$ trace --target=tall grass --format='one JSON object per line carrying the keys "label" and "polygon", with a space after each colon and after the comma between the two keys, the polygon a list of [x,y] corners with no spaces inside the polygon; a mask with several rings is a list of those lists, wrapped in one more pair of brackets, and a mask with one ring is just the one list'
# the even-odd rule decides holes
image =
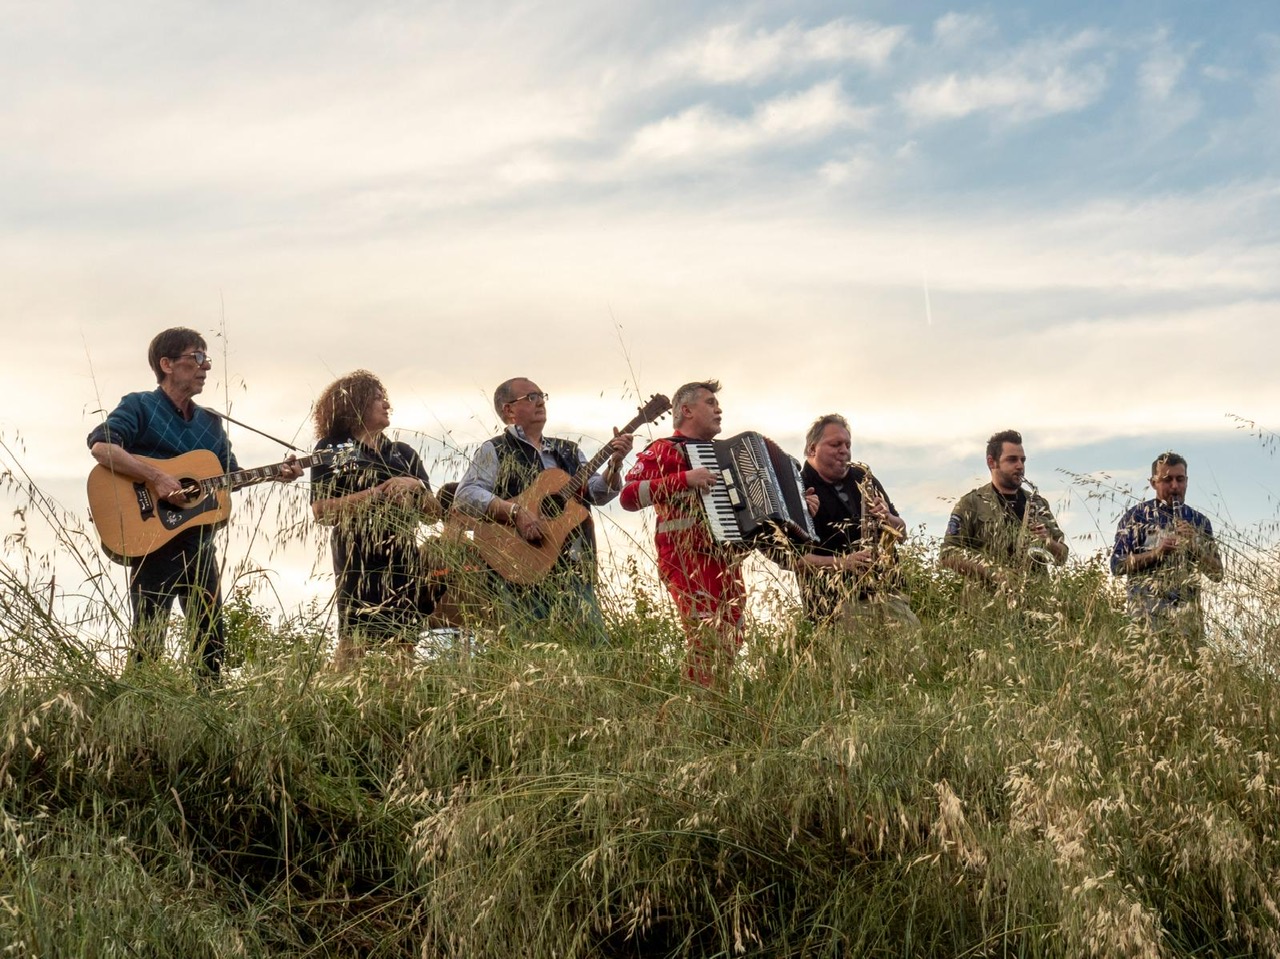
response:
{"label": "tall grass", "polygon": [[611,649],[589,650],[554,629],[499,632],[413,660],[371,654],[345,674],[329,668],[327,636],[307,613],[278,626],[243,599],[232,602],[229,658],[238,674],[225,688],[199,692],[181,663],[118,669],[52,612],[40,580],[23,567],[0,570],[0,657],[17,664],[0,690],[0,946],[13,956],[705,957],[710,956],[1280,956],[1280,710],[1272,671],[1278,593],[1264,566],[1233,563],[1231,587],[1260,615],[1232,623],[1249,644],[1187,650],[1134,630],[1120,613],[1114,586],[1098,562],[1073,565],[1014,606],[970,590],[910,551],[904,569],[923,630],[811,631],[783,607],[751,634],[730,688],[708,693],[679,679],[680,629],[643,589],[613,598]]}
{"label": "tall grass", "polygon": [[270,643],[230,688],[198,695],[183,668],[163,664],[118,675],[88,665],[30,674],[0,692],[0,936],[16,955],[473,956],[1150,956],[1279,955],[1276,739],[1280,725],[1272,681],[1223,650],[1203,649],[1194,662],[1126,625],[1098,567],[1074,568],[1035,602],[1009,610],[914,562],[909,574],[925,630],[853,636],[777,628],[754,636],[732,688],[711,694],[682,683],[664,638],[668,624],[637,615],[614,622],[615,648],[601,652],[560,645],[552,635],[518,645],[497,638],[471,656],[460,650],[413,664],[374,655],[342,676],[325,667],[321,642]]}

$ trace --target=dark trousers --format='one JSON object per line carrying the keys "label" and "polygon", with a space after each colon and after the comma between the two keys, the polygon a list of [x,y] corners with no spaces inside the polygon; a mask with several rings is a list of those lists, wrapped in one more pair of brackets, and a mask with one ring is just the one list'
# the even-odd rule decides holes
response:
{"label": "dark trousers", "polygon": [[552,625],[555,632],[568,638],[586,641],[591,647],[604,648],[610,645],[607,629],[594,588],[593,577],[589,570],[571,562],[560,561],[543,581],[529,586],[508,583],[495,572],[490,573],[491,589],[501,615],[511,627],[521,630],[536,626]]}
{"label": "dark trousers", "polygon": [[193,649],[197,656],[197,675],[215,680],[220,676],[225,642],[225,633],[216,553],[211,533],[199,531],[194,535],[181,536],[141,559],[131,569],[129,592],[133,623],[134,662],[158,658],[164,651],[166,630],[175,598],[181,603]]}
{"label": "dark trousers", "polygon": [[337,547],[334,551],[340,637],[359,633],[364,641],[381,642],[398,641],[414,643],[444,590],[442,583],[431,576],[431,563],[416,545],[373,545],[357,542],[345,553]]}

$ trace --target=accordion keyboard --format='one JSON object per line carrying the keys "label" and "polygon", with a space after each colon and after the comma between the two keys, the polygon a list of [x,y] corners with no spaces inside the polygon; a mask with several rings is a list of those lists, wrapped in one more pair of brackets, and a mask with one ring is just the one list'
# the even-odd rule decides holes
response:
{"label": "accordion keyboard", "polygon": [[705,467],[717,475],[717,483],[701,496],[713,538],[720,542],[749,543],[781,534],[793,542],[814,542],[818,538],[806,509],[798,468],[793,459],[760,434],[747,432],[722,441],[687,441],[685,446],[691,467]]}
{"label": "accordion keyboard", "polygon": [[717,458],[715,446],[712,442],[687,442],[686,447],[691,467],[710,469],[717,477],[718,481],[710,490],[701,492],[701,496],[713,537],[718,542],[740,542],[744,539],[736,518],[737,510],[743,506],[732,471],[721,466]]}

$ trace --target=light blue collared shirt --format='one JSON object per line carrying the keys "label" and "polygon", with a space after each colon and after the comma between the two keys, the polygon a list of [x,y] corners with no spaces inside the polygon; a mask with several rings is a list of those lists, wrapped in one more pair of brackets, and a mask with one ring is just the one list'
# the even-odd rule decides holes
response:
{"label": "light blue collared shirt", "polygon": [[[495,497],[494,490],[497,481],[499,466],[498,456],[493,440],[487,440],[478,449],[467,471],[460,482],[455,494],[454,506],[464,512],[479,516],[485,515],[487,508]],[[601,473],[597,472],[590,477],[585,490],[585,500],[597,506],[603,505],[617,497],[622,487],[622,478],[619,472],[617,488],[609,486]],[[540,446],[535,446],[526,436],[522,428],[514,424],[506,426],[506,432],[537,452],[544,469],[560,468],[553,454],[549,438],[544,436]],[[579,445],[578,452],[579,466],[585,465],[587,460]]]}

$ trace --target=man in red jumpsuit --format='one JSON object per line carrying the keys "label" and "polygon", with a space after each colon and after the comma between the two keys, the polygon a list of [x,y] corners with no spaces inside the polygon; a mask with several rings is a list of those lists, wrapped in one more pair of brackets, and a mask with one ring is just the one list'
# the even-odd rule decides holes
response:
{"label": "man in red jumpsuit", "polygon": [[688,640],[685,676],[704,686],[725,685],[741,642],[744,589],[740,565],[744,552],[713,540],[699,496],[719,480],[709,468],[691,468],[683,443],[687,440],[709,441],[720,432],[721,408],[716,397],[720,382],[711,380],[681,385],[673,400],[674,436],[656,441],[640,453],[619,496],[623,508],[633,512],[653,505],[657,518],[655,539],[660,576],[678,606]]}

